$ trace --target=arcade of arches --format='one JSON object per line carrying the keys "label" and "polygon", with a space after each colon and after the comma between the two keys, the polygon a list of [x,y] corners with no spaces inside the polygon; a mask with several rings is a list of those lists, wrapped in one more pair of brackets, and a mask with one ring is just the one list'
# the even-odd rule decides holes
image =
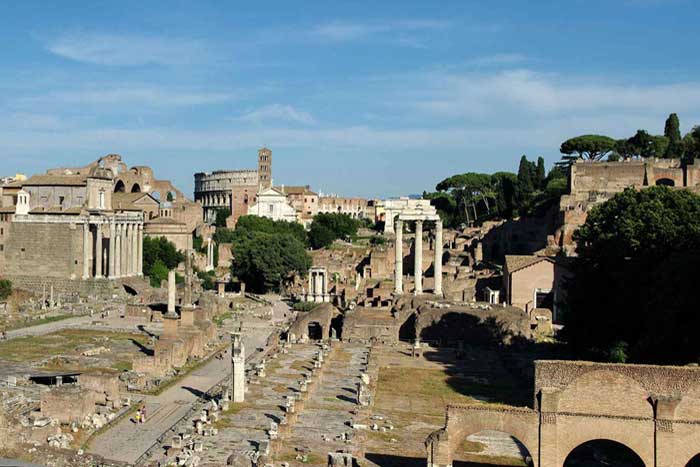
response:
{"label": "arcade of arches", "polygon": [[519,441],[529,453],[532,465],[536,467],[573,467],[593,464],[585,460],[593,453],[605,452],[610,465],[624,465],[628,467],[678,467],[697,466],[700,458],[700,367],[668,367],[645,365],[622,365],[559,361],[536,361],[533,409],[492,405],[448,405],[445,427],[431,434],[426,441],[428,467],[452,467],[456,450],[469,435],[488,430],[508,433]]}

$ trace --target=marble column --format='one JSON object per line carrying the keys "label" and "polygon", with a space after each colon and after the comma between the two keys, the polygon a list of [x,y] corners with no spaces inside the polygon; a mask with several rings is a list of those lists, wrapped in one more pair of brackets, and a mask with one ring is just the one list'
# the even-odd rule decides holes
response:
{"label": "marble column", "polygon": [[116,244],[115,240],[116,234],[115,224],[112,222],[110,222],[109,227],[110,236],[109,243],[109,256],[108,265],[109,263],[108,272],[108,276],[110,279],[115,278],[115,254]]}
{"label": "marble column", "polygon": [[121,226],[121,234],[120,238],[121,248],[121,253],[120,257],[121,265],[121,276],[124,277],[128,276],[128,264],[126,260],[127,250],[127,228],[126,224],[122,223]]}
{"label": "marble column", "polygon": [[231,391],[232,395],[232,402],[237,403],[242,403],[245,399],[245,389],[246,384],[245,377],[245,348],[240,333],[231,333],[232,381]]}
{"label": "marble column", "polygon": [[120,278],[122,274],[122,262],[121,258],[122,254],[122,224],[116,224],[115,227],[115,270],[114,274],[116,278]]}
{"label": "marble column", "polygon": [[126,238],[127,244],[126,254],[127,270],[127,275],[130,277],[134,275],[133,248],[134,245],[133,240],[134,233],[133,228],[134,228],[133,224],[127,224],[127,234]]}
{"label": "marble column", "polygon": [[434,264],[434,277],[435,281],[434,292],[435,295],[442,296],[442,266],[443,252],[443,229],[442,220],[437,220],[435,226],[435,238],[434,249],[435,253]]}
{"label": "marble column", "polygon": [[90,275],[90,253],[91,249],[90,236],[90,224],[86,221],[84,225],[83,234],[83,279],[85,280],[89,279]]}
{"label": "marble column", "polygon": [[309,272],[308,285],[308,294],[311,295],[313,294],[314,280],[314,274],[316,274],[312,271]]}
{"label": "marble column", "polygon": [[175,313],[176,307],[176,276],[174,270],[170,270],[168,274],[168,292],[167,313],[171,315]]}
{"label": "marble column", "polygon": [[138,276],[143,276],[143,224],[139,224],[138,229],[138,246],[137,251],[138,249],[137,258],[137,270]]}
{"label": "marble column", "polygon": [[138,273],[138,225],[136,224],[132,224],[132,276],[136,276]]}
{"label": "marble column", "polygon": [[102,278],[103,276],[102,265],[103,267],[102,260],[103,256],[102,251],[102,244],[103,240],[102,235],[102,224],[96,224],[95,247],[95,256],[94,254],[95,262],[95,278]]}
{"label": "marble column", "polygon": [[418,219],[415,223],[414,266],[414,273],[415,287],[414,294],[418,295],[423,293],[422,281],[423,277],[423,225],[423,221]]}
{"label": "marble column", "polygon": [[403,237],[403,221],[397,218],[395,225],[395,293],[399,294],[403,293]]}

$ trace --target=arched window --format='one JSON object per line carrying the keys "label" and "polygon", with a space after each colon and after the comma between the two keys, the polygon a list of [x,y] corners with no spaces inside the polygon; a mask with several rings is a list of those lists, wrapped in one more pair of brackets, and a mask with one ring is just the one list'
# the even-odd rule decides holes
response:
{"label": "arched window", "polygon": [[125,191],[125,185],[123,181],[119,179],[115,185],[114,191],[115,193],[119,192],[120,193],[124,193]]}
{"label": "arched window", "polygon": [[130,191],[132,192],[130,193],[139,193],[141,192],[141,188],[139,184],[137,183],[135,183],[132,187]]}
{"label": "arched window", "polygon": [[671,187],[675,186],[675,181],[669,178],[662,178],[657,180],[655,184],[658,186],[667,186]]}

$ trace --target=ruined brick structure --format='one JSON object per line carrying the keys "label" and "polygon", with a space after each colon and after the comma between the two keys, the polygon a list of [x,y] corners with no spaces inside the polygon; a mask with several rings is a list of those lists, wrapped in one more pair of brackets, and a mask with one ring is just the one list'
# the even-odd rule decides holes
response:
{"label": "ruined brick structure", "polygon": [[635,452],[646,466],[685,467],[700,451],[700,368],[642,365],[604,364],[586,362],[536,361],[535,366],[534,408],[479,405],[448,405],[446,413],[446,423],[444,428],[430,435],[426,441],[429,467],[443,467],[452,465],[454,453],[461,442],[469,436],[487,430],[500,431],[511,435],[524,445],[536,467],[558,467],[563,465],[572,451],[588,441],[604,439],[620,443]]}
{"label": "ruined brick structure", "polygon": [[233,227],[239,217],[248,214],[248,207],[256,202],[258,191],[270,188],[272,184],[272,152],[267,148],[261,148],[258,152],[258,164],[257,169],[234,170],[219,170],[209,173],[200,172],[194,175],[194,199],[202,203],[204,220],[209,223],[214,223],[218,210],[225,209],[230,209]]}
{"label": "ruined brick structure", "polygon": [[629,187],[640,189],[649,186],[659,185],[684,188],[697,188],[700,184],[700,162],[696,161],[691,165],[683,168],[679,159],[637,159],[617,162],[584,161],[580,160],[571,165],[569,180],[569,194],[561,196],[557,221],[558,227],[548,240],[548,245],[559,249],[568,254],[575,254],[575,247],[572,237],[574,231],[584,223],[591,208],[609,199],[616,194]]}

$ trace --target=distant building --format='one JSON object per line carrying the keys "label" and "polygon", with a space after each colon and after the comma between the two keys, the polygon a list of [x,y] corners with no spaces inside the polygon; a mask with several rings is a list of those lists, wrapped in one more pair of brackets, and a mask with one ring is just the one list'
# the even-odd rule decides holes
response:
{"label": "distant building", "polygon": [[286,195],[272,188],[267,189],[257,194],[257,202],[249,207],[248,214],[271,219],[277,221],[298,222],[297,210],[289,203]]}
{"label": "distant building", "polygon": [[503,289],[507,304],[522,309],[529,314],[535,309],[549,309],[552,313],[554,322],[558,322],[560,318],[559,304],[562,299],[563,282],[571,274],[563,261],[553,257],[529,255],[506,255],[503,276]]}
{"label": "distant building", "polygon": [[0,184],[0,275],[10,278],[19,287],[35,288],[49,284],[58,287],[61,292],[96,292],[109,290],[98,286],[100,280],[114,280],[142,274],[144,236],[165,237],[182,250],[192,248],[192,234],[201,223],[202,213],[201,205],[188,199],[168,181],[155,179],[151,168],[140,166],[128,168],[119,155],[110,154],[83,167],[50,169],[46,173],[25,179],[18,177],[8,183]]}
{"label": "distant building", "polygon": [[248,214],[249,206],[255,203],[258,191],[270,188],[272,183],[272,152],[267,148],[261,148],[258,152],[258,169],[231,170],[219,170],[209,173],[202,172],[194,174],[194,200],[202,203],[204,211],[204,221],[210,223],[214,222],[219,211],[223,209],[230,209],[234,224],[240,216]]}
{"label": "distant building", "polygon": [[319,209],[319,195],[311,190],[309,185],[303,186],[288,186],[282,185],[274,188],[279,192],[286,195],[290,205],[295,209],[297,213],[298,221],[307,227],[311,224]]}
{"label": "distant building", "polygon": [[319,205],[318,212],[323,213],[336,213],[345,214],[355,219],[363,219],[368,217],[367,208],[368,210],[369,200],[362,198],[354,198],[342,197],[335,195],[328,195],[319,197]]}

